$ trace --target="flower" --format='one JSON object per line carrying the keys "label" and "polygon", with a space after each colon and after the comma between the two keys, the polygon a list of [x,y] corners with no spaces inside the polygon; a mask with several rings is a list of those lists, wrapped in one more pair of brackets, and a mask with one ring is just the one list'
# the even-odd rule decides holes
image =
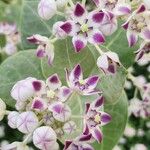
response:
{"label": "flower", "polygon": [[136,134],[136,130],[130,126],[128,125],[127,124],[124,132],[124,135],[127,137],[134,137]]}
{"label": "flower", "polygon": [[4,117],[6,112],[6,104],[4,103],[2,99],[0,99],[0,121],[3,120]]}
{"label": "flower", "polygon": [[70,121],[69,121],[65,123],[63,127],[64,132],[68,134],[72,134],[74,132],[77,127],[75,123],[76,122]]}
{"label": "flower", "polygon": [[73,140],[71,141],[65,141],[65,145],[64,150],[94,150],[94,149],[90,144],[89,146],[88,141],[89,143],[92,137],[91,134],[87,135],[82,135],[84,134],[80,135]]}
{"label": "flower", "polygon": [[64,9],[65,7],[66,5],[67,7],[68,0],[56,0],[56,4],[58,9]]}
{"label": "flower", "polygon": [[50,148],[54,150],[58,150],[59,148],[57,141],[56,141],[57,139],[55,131],[50,127],[48,126],[43,126],[38,128],[34,131],[33,136],[33,142],[36,147],[42,150],[46,150]]}
{"label": "flower", "polygon": [[13,42],[9,42],[5,45],[4,49],[7,55],[12,55],[16,53],[17,52],[17,48],[15,44]]}
{"label": "flower", "polygon": [[49,20],[50,19],[56,14],[57,10],[57,6],[55,0],[40,0],[39,4],[38,5],[38,13],[41,18],[45,20]]}
{"label": "flower", "polygon": [[134,46],[137,42],[138,40],[138,36],[142,37],[145,40],[149,40],[150,38],[150,28],[149,24],[150,24],[149,20],[150,16],[150,12],[146,10],[145,6],[142,4],[137,10],[133,12],[133,13],[123,25],[122,25],[125,30],[127,30],[127,36],[128,42],[130,47]]}
{"label": "flower", "polygon": [[28,111],[22,113],[18,116],[17,121],[17,128],[20,132],[25,133],[25,134],[30,133],[37,127],[39,122],[38,123],[38,119],[34,112]]}
{"label": "flower", "polygon": [[121,15],[126,15],[131,13],[131,6],[128,4],[127,4],[125,0],[93,0],[93,1],[99,9],[110,11],[116,15],[120,16]]}
{"label": "flower", "polygon": [[70,16],[70,19],[65,22],[64,23],[64,24],[60,26],[61,29],[65,31],[66,34],[73,37],[72,39],[73,45],[75,49],[75,52],[80,52],[81,50],[82,49],[86,47],[88,41],[89,42],[92,44],[101,44],[105,42],[105,39],[102,33],[99,28],[102,21],[103,21],[104,13],[102,12],[95,11],[88,13],[85,8],[84,6],[83,6],[79,3],[77,3],[73,11]]}
{"label": "flower", "polygon": [[54,57],[54,46],[47,37],[39,35],[40,34],[36,34],[32,36],[27,38],[27,40],[31,43],[38,45],[36,53],[37,57],[41,58],[46,57],[48,57],[48,64],[51,65],[53,61]]}
{"label": "flower", "polygon": [[133,147],[132,146],[131,150],[147,150],[146,146],[143,144],[139,144],[141,143],[137,144]]}
{"label": "flower", "polygon": [[101,109],[104,102],[104,100],[103,96],[100,96],[100,97],[91,103],[92,104],[88,103],[86,104],[86,108],[84,120],[84,129],[83,134],[88,135],[88,134],[92,134],[92,137],[100,143],[102,141],[102,137],[103,137],[102,133],[99,127],[103,126],[107,124],[111,121],[111,116],[107,113],[104,112],[99,109]]}
{"label": "flower", "polygon": [[117,67],[121,65],[120,64],[119,58],[117,54],[113,52],[106,52],[102,54],[97,60],[97,66],[106,74],[115,74],[117,70]]}
{"label": "flower", "polygon": [[70,73],[66,68],[66,78],[68,85],[72,91],[76,91],[83,95],[89,95],[96,94],[100,93],[100,91],[95,89],[95,88],[97,85],[99,81],[99,77],[96,75],[94,75],[88,78],[83,80],[83,72],[80,65],[78,63],[73,69]]}
{"label": "flower", "polygon": [[49,107],[48,109],[53,113],[53,117],[57,120],[61,122],[65,122],[70,119],[71,115],[71,110],[69,106],[65,104],[64,104],[61,102],[54,102],[56,103],[52,103]]}

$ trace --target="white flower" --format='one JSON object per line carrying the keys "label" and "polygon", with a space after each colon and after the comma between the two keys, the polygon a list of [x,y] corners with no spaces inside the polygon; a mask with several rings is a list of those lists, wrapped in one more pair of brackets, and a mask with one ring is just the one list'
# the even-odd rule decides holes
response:
{"label": "white flower", "polygon": [[12,55],[16,53],[17,52],[17,48],[15,44],[13,42],[9,42],[5,45],[4,49],[7,55]]}
{"label": "white flower", "polygon": [[57,8],[55,0],[41,0],[38,5],[38,13],[41,18],[47,20],[51,19],[56,13],[57,9]]}
{"label": "white flower", "polygon": [[126,137],[131,137],[135,136],[136,132],[136,130],[130,126],[128,124],[125,129],[124,134]]}
{"label": "white flower", "polygon": [[14,142],[12,143],[7,145],[6,144],[2,150],[29,150],[29,147],[25,144],[22,142]]}
{"label": "white flower", "polygon": [[34,115],[36,114],[30,111],[26,111],[28,112],[24,112],[19,115],[17,121],[17,129],[21,132],[27,134],[25,133],[30,133],[31,132],[37,127],[39,122],[38,123],[38,119],[36,115]]}
{"label": "white flower", "polygon": [[147,150],[146,146],[143,144],[136,144],[135,146],[130,149],[132,150]]}
{"label": "white flower", "polygon": [[26,78],[25,80],[18,81],[13,87],[11,91],[11,95],[15,100],[20,101],[25,101],[33,96],[35,91],[34,90],[32,83],[32,81],[37,80],[34,78],[28,77],[30,78]]}
{"label": "white flower", "polygon": [[4,103],[2,99],[0,99],[0,121],[4,118],[6,111],[6,104]]}
{"label": "white flower", "polygon": [[33,136],[33,142],[36,147],[42,150],[46,150],[50,148],[53,150],[58,150],[59,148],[56,140],[57,140],[56,134],[52,128],[48,126],[43,126],[38,128],[34,131]]}
{"label": "white flower", "polygon": [[72,134],[76,129],[76,127],[77,127],[75,123],[76,122],[70,121],[66,123],[65,123],[63,127],[63,131],[68,134]]}
{"label": "white flower", "polygon": [[17,124],[15,123],[17,123],[17,119],[19,115],[19,113],[15,111],[13,111],[9,113],[8,118],[8,125],[12,128],[14,129],[17,128]]}

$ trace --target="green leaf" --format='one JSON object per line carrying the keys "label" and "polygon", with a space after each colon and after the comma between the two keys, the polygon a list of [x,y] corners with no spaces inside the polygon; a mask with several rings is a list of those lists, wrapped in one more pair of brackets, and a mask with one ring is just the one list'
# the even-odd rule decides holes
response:
{"label": "green leaf", "polygon": [[128,112],[128,101],[125,92],[122,92],[122,94],[117,103],[113,105],[106,104],[104,107],[104,111],[110,114],[111,114],[112,118],[112,122],[109,124],[103,127],[102,130],[104,137],[104,138],[101,144],[95,143],[94,142],[94,146],[95,150],[112,150],[113,148],[117,143],[124,131],[127,120]]}
{"label": "green leaf", "polygon": [[41,72],[40,60],[36,58],[33,50],[28,50],[30,51],[26,51],[18,52],[17,54],[10,57],[3,62],[0,67],[0,98],[2,98],[9,106],[14,107],[15,101],[11,99],[10,92],[14,84],[18,81],[26,78],[27,77],[35,77],[39,79],[43,79],[44,78]]}

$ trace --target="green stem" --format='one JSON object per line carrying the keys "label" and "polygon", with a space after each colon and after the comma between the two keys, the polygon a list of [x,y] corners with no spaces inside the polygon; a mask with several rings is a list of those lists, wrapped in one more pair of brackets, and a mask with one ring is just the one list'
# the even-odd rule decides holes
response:
{"label": "green stem", "polygon": [[86,0],[82,0],[82,4],[85,5],[86,4]]}
{"label": "green stem", "polygon": [[102,55],[104,54],[104,53],[98,45],[94,45],[97,51]]}
{"label": "green stem", "polygon": [[68,0],[69,3],[71,7],[74,7],[74,4],[72,0]]}

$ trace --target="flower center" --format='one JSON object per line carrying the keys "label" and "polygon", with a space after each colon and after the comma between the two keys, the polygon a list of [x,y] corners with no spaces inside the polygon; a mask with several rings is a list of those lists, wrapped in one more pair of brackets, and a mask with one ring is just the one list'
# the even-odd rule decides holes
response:
{"label": "flower center", "polygon": [[48,91],[47,92],[47,97],[52,98],[52,100],[55,96],[55,92],[52,90]]}
{"label": "flower center", "polygon": [[89,29],[87,24],[83,24],[81,27],[81,31],[84,32],[88,32]]}
{"label": "flower center", "polygon": [[79,83],[82,85],[86,84],[85,83],[85,81],[83,80],[79,80]]}
{"label": "flower center", "polygon": [[98,123],[101,121],[101,118],[99,114],[97,114],[96,116],[95,114],[94,120],[97,124]]}
{"label": "flower center", "polygon": [[115,0],[108,0],[109,3],[115,3],[117,1]]}
{"label": "flower center", "polygon": [[144,27],[145,27],[145,23],[143,22],[139,22],[137,25],[138,28],[141,29]]}

